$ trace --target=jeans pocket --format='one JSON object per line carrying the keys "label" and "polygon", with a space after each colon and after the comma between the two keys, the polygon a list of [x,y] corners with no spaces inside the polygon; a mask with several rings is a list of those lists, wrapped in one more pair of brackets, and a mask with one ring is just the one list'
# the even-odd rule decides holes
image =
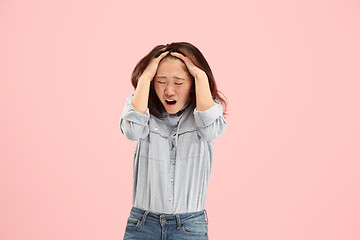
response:
{"label": "jeans pocket", "polygon": [[129,230],[136,230],[140,224],[141,220],[141,219],[138,218],[133,216],[129,216],[129,217],[127,221],[126,229]]}
{"label": "jeans pocket", "polygon": [[200,222],[186,222],[181,224],[182,228],[180,229],[185,233],[193,235],[207,235],[208,233],[208,224],[206,221],[202,221]]}

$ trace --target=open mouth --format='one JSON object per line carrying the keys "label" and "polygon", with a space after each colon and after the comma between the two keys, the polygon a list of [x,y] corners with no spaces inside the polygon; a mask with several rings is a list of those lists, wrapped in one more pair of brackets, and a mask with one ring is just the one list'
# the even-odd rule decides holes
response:
{"label": "open mouth", "polygon": [[170,105],[172,105],[176,104],[177,101],[175,100],[165,100],[166,103]]}

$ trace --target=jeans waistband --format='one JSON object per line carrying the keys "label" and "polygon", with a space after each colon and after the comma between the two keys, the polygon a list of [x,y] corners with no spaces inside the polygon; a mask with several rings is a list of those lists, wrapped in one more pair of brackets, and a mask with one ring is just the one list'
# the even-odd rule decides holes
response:
{"label": "jeans waistband", "polygon": [[134,207],[132,207],[130,215],[132,215],[140,218],[141,224],[144,224],[146,220],[159,223],[162,225],[177,224],[177,227],[180,228],[181,224],[188,222],[208,222],[207,213],[205,209],[201,211],[197,212],[190,213],[176,214],[164,214],[154,213],[147,211]]}

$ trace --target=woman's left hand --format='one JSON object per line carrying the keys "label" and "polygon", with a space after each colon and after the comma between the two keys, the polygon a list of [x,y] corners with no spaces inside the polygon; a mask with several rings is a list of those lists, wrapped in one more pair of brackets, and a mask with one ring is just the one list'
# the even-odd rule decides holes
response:
{"label": "woman's left hand", "polygon": [[191,59],[182,55],[182,54],[174,52],[170,52],[171,55],[177,57],[183,61],[188,69],[190,73],[195,79],[195,83],[196,105],[196,109],[199,111],[205,111],[207,110],[214,105],[214,100],[213,100],[209,84],[209,81],[206,72],[201,69],[195,65]]}
{"label": "woman's left hand", "polygon": [[206,73],[203,70],[199,68],[194,64],[190,58],[186,57],[180,53],[174,52],[170,52],[171,55],[181,59],[184,62],[190,73],[190,74],[196,78],[200,77],[205,75],[206,77]]}

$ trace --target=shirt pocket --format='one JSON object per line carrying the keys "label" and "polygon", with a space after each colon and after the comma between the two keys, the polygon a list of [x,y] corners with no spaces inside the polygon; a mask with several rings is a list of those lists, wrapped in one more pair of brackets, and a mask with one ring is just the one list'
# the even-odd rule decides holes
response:
{"label": "shirt pocket", "polygon": [[178,144],[178,149],[177,153],[178,155],[178,159],[181,161],[192,160],[190,159],[198,158],[201,154],[201,143],[198,137],[197,131],[193,129],[193,130],[186,131],[180,134],[179,133]]}
{"label": "shirt pocket", "polygon": [[149,160],[158,161],[164,161],[168,160],[170,155],[169,150],[169,144],[168,137],[163,136],[159,131],[150,131],[149,135],[145,141],[143,141],[140,156]]}

